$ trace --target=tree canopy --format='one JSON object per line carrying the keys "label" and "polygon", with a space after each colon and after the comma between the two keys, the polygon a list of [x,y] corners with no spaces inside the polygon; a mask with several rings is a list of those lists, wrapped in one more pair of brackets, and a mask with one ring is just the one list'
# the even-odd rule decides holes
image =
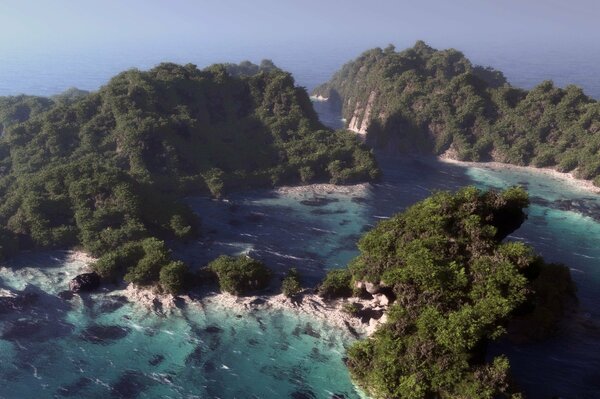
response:
{"label": "tree canopy", "polygon": [[[147,72],[133,69],[117,75],[98,91],[90,93],[73,89],[52,98],[22,96],[0,98],[0,223],[4,227],[0,235],[0,257],[10,256],[20,249],[66,248],[78,245],[93,255],[103,257],[96,267],[106,276],[128,276],[131,281],[149,282],[159,279],[161,266],[170,265],[164,276],[173,287],[182,268],[158,256],[162,250],[151,251],[149,238],[154,236],[153,247],[159,248],[163,240],[182,239],[195,235],[199,221],[181,200],[186,195],[211,195],[218,197],[232,190],[311,182],[348,183],[376,178],[379,172],[371,153],[348,132],[332,132],[319,122],[305,90],[296,86],[292,77],[267,60],[259,66],[248,63],[237,65],[214,65],[202,70],[193,65],[161,64]],[[135,248],[140,241],[145,253],[152,252],[153,261],[125,262],[138,252]]]}
{"label": "tree canopy", "polygon": [[491,160],[519,165],[530,165],[538,167],[551,167],[563,172],[575,172],[577,177],[593,181],[600,186],[600,103],[585,95],[579,87],[571,85],[563,89],[557,87],[549,80],[528,91],[512,87],[500,71],[473,65],[462,53],[454,49],[438,51],[419,41],[413,47],[397,53],[393,48],[369,50],[353,61],[343,66],[329,82],[317,88],[315,93],[329,98],[341,107],[345,118],[356,126],[367,126],[367,142],[375,147],[401,153],[418,152],[440,155],[444,153],[459,160],[472,161],[484,161]]}
{"label": "tree canopy", "polygon": [[455,193],[439,192],[381,223],[363,236],[359,243],[360,255],[349,264],[346,280],[338,279],[347,290],[356,285],[351,282],[371,283],[390,291],[393,302],[387,312],[388,320],[370,338],[356,343],[348,351],[348,366],[355,380],[376,398],[519,398],[510,380],[508,360],[502,356],[486,360],[486,345],[504,335],[514,319],[534,321],[520,324],[525,330],[519,332],[539,339],[553,331],[575,289],[566,266],[546,263],[522,242],[502,241],[525,220],[524,208],[529,204],[527,194],[521,189],[515,188],[500,192],[482,192],[470,186]]}

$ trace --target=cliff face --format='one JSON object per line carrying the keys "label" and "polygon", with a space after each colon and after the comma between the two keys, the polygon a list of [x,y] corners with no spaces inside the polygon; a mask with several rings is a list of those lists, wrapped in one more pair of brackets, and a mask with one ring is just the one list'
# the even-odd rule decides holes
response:
{"label": "cliff face", "polygon": [[365,106],[363,107],[359,100],[354,105],[354,110],[348,126],[348,129],[358,134],[366,135],[372,115],[373,106],[376,99],[377,95],[376,91],[371,91]]}
{"label": "cliff face", "polygon": [[525,166],[551,167],[563,172],[574,172],[577,177],[594,181],[599,186],[600,179],[600,104],[586,96],[579,87],[556,88],[551,82],[544,82],[530,91],[521,90],[510,86],[501,72],[474,65],[459,51],[453,49],[438,51],[420,41],[413,47],[398,53],[392,46],[385,49],[372,49],[345,65],[326,83],[316,88],[313,94],[334,101],[348,122],[348,129],[365,136],[368,144],[376,148],[402,153],[447,154],[458,160],[473,161],[496,161]]}

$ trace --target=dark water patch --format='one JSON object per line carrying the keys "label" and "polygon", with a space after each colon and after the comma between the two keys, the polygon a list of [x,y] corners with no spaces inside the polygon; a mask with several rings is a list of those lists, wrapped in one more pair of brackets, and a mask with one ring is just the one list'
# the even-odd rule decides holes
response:
{"label": "dark water patch", "polygon": [[353,203],[362,204],[367,203],[368,201],[368,199],[363,197],[352,197],[351,200]]}
{"label": "dark water patch", "polygon": [[222,341],[219,335],[213,335],[208,342],[208,347],[211,351],[215,351],[221,347],[222,343]]}
{"label": "dark water patch", "polygon": [[596,221],[600,221],[600,204],[597,200],[591,200],[591,201],[580,199],[559,199],[554,201],[550,205],[550,207],[558,210],[575,212],[591,217]]}
{"label": "dark water patch", "polygon": [[331,395],[330,399],[347,399],[346,395],[345,395],[341,393],[335,393]]}
{"label": "dark water patch", "polygon": [[74,325],[60,321],[50,321],[42,319],[25,319],[21,318],[16,320],[5,323],[2,333],[0,336],[3,340],[14,341],[28,340],[34,342],[44,342],[48,340],[69,336],[74,329]]}
{"label": "dark water patch", "polygon": [[133,399],[139,397],[139,395],[151,385],[156,382],[139,371],[133,370],[126,370],[112,387],[112,397],[120,399]]}
{"label": "dark water patch", "polygon": [[307,389],[303,390],[294,391],[290,396],[291,399],[316,399],[316,395],[310,390]]}
{"label": "dark water patch", "polygon": [[253,347],[256,346],[260,345],[260,341],[254,338],[249,338],[247,341],[248,345]]}
{"label": "dark water patch", "polygon": [[31,307],[38,301],[39,297],[36,293],[28,293],[22,292],[24,293],[18,293],[14,296],[6,296],[0,297],[0,314],[7,313],[17,312],[21,312],[27,308]]}
{"label": "dark water patch", "polygon": [[315,197],[311,199],[302,200],[299,202],[303,205],[313,207],[320,207],[325,206],[329,204],[339,202],[339,199],[334,198],[322,197]]}
{"label": "dark water patch", "polygon": [[308,322],[302,325],[297,325],[293,331],[292,334],[297,337],[300,337],[300,335],[307,335],[317,339],[321,337],[320,333],[314,329],[310,322]]}
{"label": "dark water patch", "polygon": [[243,224],[240,220],[236,219],[231,219],[228,221],[228,225],[232,227],[239,227]]}
{"label": "dark water patch", "polygon": [[80,338],[88,342],[95,344],[106,345],[118,340],[125,338],[130,332],[130,328],[122,326],[94,324],[94,325],[89,326],[80,334]]}
{"label": "dark water patch", "polygon": [[257,223],[262,222],[265,218],[265,214],[256,212],[252,212],[246,216],[245,219],[249,222],[253,223]]}
{"label": "dark water patch", "polygon": [[316,215],[328,215],[345,214],[349,211],[342,209],[329,210],[325,209],[315,209],[310,211],[310,213]]}
{"label": "dark water patch", "polygon": [[315,362],[324,363],[328,362],[330,359],[330,357],[322,353],[317,347],[313,347],[309,356],[310,359]]}
{"label": "dark water patch", "polygon": [[76,397],[81,398],[87,396],[81,393],[83,391],[93,383],[92,379],[88,377],[82,377],[73,382],[73,383],[61,386],[57,389],[56,394],[62,397]]}
{"label": "dark water patch", "polygon": [[208,361],[206,362],[205,362],[202,368],[204,372],[211,373],[215,372],[216,368],[216,366],[212,361]]}
{"label": "dark water patch", "polygon": [[205,328],[204,331],[210,334],[219,334],[223,332],[223,329],[219,328],[219,327],[214,325],[210,325]]}
{"label": "dark water patch", "polygon": [[152,366],[156,366],[160,364],[164,361],[165,358],[164,355],[160,354],[155,354],[148,362],[148,364]]}
{"label": "dark water patch", "polygon": [[596,372],[584,376],[582,377],[582,381],[584,385],[589,386],[595,388],[599,388],[600,390],[600,372]]}
{"label": "dark water patch", "polygon": [[127,297],[115,295],[107,296],[101,300],[97,307],[99,313],[104,314],[111,313],[123,307],[128,302]]}
{"label": "dark water patch", "polygon": [[186,356],[186,360],[185,361],[186,365],[200,366],[198,365],[200,365],[204,355],[204,348],[198,344],[191,353]]}

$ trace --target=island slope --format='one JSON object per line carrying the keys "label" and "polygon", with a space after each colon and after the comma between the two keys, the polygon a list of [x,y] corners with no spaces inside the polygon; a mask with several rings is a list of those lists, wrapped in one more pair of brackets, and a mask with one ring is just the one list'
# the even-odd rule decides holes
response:
{"label": "island slope", "polygon": [[162,240],[190,238],[197,230],[196,218],[181,200],[186,195],[221,195],[232,190],[314,182],[348,183],[376,178],[379,173],[371,153],[348,132],[332,132],[319,122],[305,90],[296,86],[290,74],[265,61],[260,66],[247,63],[239,65],[215,65],[202,70],[193,65],[162,64],[148,71],[130,70],[117,75],[97,92],[88,93],[72,89],[63,95],[49,99],[25,96],[0,98],[0,224],[0,259],[12,255],[20,249],[37,249],[81,247],[94,256],[103,256],[97,270],[111,277],[127,275],[133,282],[150,283],[157,280],[163,267],[170,266],[163,274],[170,287],[184,268],[172,264]]}
{"label": "island slope", "polygon": [[376,148],[398,153],[418,152],[426,154],[445,155],[461,161],[494,161],[524,166],[550,167],[562,172],[572,172],[578,178],[592,181],[600,186],[600,104],[584,94],[580,88],[571,85],[563,89],[555,87],[552,82],[546,81],[529,91],[512,87],[500,71],[473,65],[461,52],[453,49],[438,51],[419,41],[411,48],[397,53],[393,47],[371,49],[341,68],[330,81],[316,88],[313,94],[340,107],[350,129],[366,136],[366,142]]}

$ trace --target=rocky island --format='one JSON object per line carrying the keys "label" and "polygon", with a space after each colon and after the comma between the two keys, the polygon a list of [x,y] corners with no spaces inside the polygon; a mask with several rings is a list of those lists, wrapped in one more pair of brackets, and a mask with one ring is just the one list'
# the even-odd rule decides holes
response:
{"label": "rocky island", "polygon": [[600,186],[600,156],[597,150],[600,133],[600,103],[589,97],[578,87],[571,85],[563,89],[555,86],[551,81],[545,81],[529,91],[511,86],[501,71],[475,65],[456,49],[436,50],[420,40],[411,48],[398,52],[393,46],[369,50],[345,65],[328,82],[314,89],[313,96],[328,100],[332,106],[340,109],[349,129],[365,137],[368,144],[374,148],[398,154],[432,154],[462,161],[488,162],[488,161],[540,168],[551,168],[561,172],[571,172],[575,178],[592,181],[596,186]]}

